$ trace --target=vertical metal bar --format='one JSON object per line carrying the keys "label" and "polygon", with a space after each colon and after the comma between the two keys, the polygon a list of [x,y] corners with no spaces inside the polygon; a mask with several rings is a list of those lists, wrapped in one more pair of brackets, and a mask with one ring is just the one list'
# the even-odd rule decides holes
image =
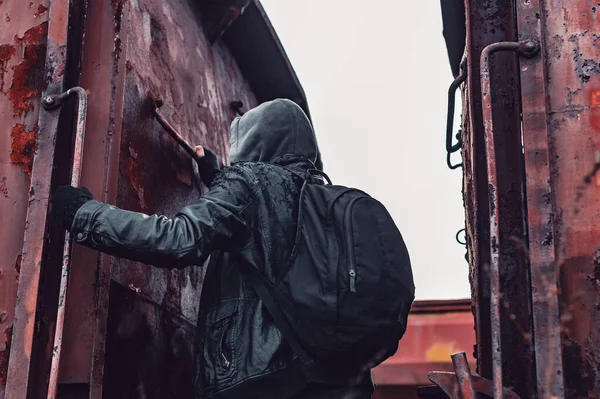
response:
{"label": "vertical metal bar", "polygon": [[466,356],[467,355],[463,352],[452,354],[452,360],[458,382],[458,385],[462,399],[477,399],[478,397],[473,385],[472,377],[469,365]]}
{"label": "vertical metal bar", "polygon": [[[57,131],[59,112],[41,109],[38,122],[39,129],[37,147],[33,164],[29,203],[26,219],[26,228],[23,241],[21,271],[18,284],[13,335],[5,395],[5,399],[26,399],[30,385],[30,370],[41,265],[46,242],[45,237],[49,195],[55,150],[54,145]],[[50,4],[47,47],[45,66],[46,85],[43,96],[63,92],[64,69],[66,61],[69,0],[52,0]]]}
{"label": "vertical metal bar", "polygon": [[539,46],[536,41],[526,40],[519,42],[502,42],[489,45],[482,51],[480,64],[482,100],[485,136],[489,192],[490,232],[490,250],[491,256],[489,272],[490,276],[491,292],[490,304],[492,344],[492,359],[494,390],[494,399],[502,399],[502,388],[503,384],[502,373],[501,327],[500,303],[502,294],[500,287],[500,235],[499,212],[500,212],[496,156],[491,93],[490,70],[490,55],[499,51],[514,51],[524,56],[530,56],[539,51]]}
{"label": "vertical metal bar", "polygon": [[[65,309],[70,270],[70,259],[72,247],[72,238],[70,232],[66,231],[65,236],[62,269],[59,293],[59,298],[51,367],[49,381],[49,385],[47,399],[56,399],[62,341],[64,329]],[[43,105],[48,108],[54,108],[61,105],[63,100],[75,94],[78,98],[78,106],[73,164],[70,184],[75,187],[79,186],[81,171],[87,109],[87,95],[85,90],[77,86],[58,96],[48,96],[43,99]]]}
{"label": "vertical metal bar", "polygon": [[[576,20],[589,11],[579,7],[578,1],[558,2],[546,2],[539,0],[518,0],[517,5],[517,20],[520,34],[539,38],[542,46],[551,45],[542,52],[542,57],[521,66],[523,130],[523,140],[527,181],[529,240],[529,252],[531,268],[533,335],[537,368],[537,394],[539,398],[565,398],[562,345],[566,337],[561,337],[562,325],[559,312],[556,230],[558,222],[554,218],[562,218],[564,214],[560,208],[556,208],[553,186],[557,184],[557,173],[552,171],[554,161],[551,150],[549,123],[552,117],[549,111],[549,102],[560,103],[560,96],[549,96],[550,86],[556,86],[562,96],[570,90],[569,84],[564,82],[574,75],[571,60],[580,56],[575,51],[574,56],[553,43],[570,42],[569,37],[576,37],[570,30],[578,24]],[[575,148],[577,156],[564,156],[568,163],[577,168],[577,159],[581,155],[573,133],[578,130],[561,130],[561,135],[570,143],[562,148],[564,155],[571,148]],[[567,66],[556,75],[551,84],[547,69],[549,63]],[[556,21],[554,29],[548,30],[543,26],[546,22],[545,7],[551,7],[551,20]],[[556,51],[550,62],[546,60],[549,51]],[[568,173],[568,179],[575,181],[577,173]],[[573,393],[573,397],[583,397],[587,395]],[[567,201],[574,201],[575,195],[571,194]],[[567,225],[573,221],[568,219],[562,221]],[[589,306],[584,312],[590,314]],[[583,238],[578,235],[577,242]],[[583,270],[576,268],[578,274]],[[586,142],[587,147],[592,143]]]}

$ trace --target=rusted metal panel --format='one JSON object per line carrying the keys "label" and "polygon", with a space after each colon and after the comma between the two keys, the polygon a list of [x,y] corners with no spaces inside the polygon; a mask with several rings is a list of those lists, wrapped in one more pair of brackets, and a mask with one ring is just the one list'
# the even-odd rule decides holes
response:
{"label": "rusted metal panel", "polygon": [[[26,225],[23,239],[21,267],[15,307],[15,317],[11,350],[7,373],[6,398],[24,398],[32,384],[30,378],[30,372],[41,265],[45,245],[46,220],[54,154],[54,141],[57,129],[58,113],[39,111],[37,140],[35,148],[27,208]],[[21,73],[25,83],[20,90],[13,77],[13,90],[11,97],[15,106],[15,115],[21,115],[39,109],[39,102],[36,98],[42,90],[47,94],[61,92],[66,52],[68,2],[56,0],[49,9],[43,4],[31,13],[49,18],[49,22],[38,25],[36,30],[28,31],[37,42],[44,45],[38,46],[39,51],[34,58],[41,60],[41,64],[31,64],[31,71]]]}
{"label": "rusted metal panel", "polygon": [[[81,180],[81,185],[89,188],[96,198],[111,203],[115,202],[121,124],[123,108],[123,86],[125,61],[122,56],[126,37],[124,30],[129,3],[120,1],[110,2],[94,0],[87,2],[84,15],[81,11],[73,16],[86,19],[85,30],[94,33],[85,35],[79,84],[89,92],[89,97],[85,144]],[[66,311],[64,345],[59,377],[61,391],[77,386],[84,391],[89,390],[89,398],[102,398],[106,329],[109,295],[110,257],[76,245],[73,250],[70,283]]]}
{"label": "rusted metal panel", "polygon": [[22,258],[21,254],[29,194],[31,171],[38,131],[38,113],[40,105],[40,96],[43,88],[42,73],[45,56],[48,14],[47,10],[49,1],[41,1],[34,3],[12,0],[5,0],[0,5],[1,24],[0,35],[0,119],[2,123],[0,130],[0,303],[0,398],[4,397],[12,335],[18,281]]}
{"label": "rusted metal panel", "polygon": [[406,333],[400,343],[398,352],[372,371],[373,379],[377,386],[408,386],[412,387],[429,384],[428,374],[431,370],[452,371],[453,367],[450,356],[456,352],[471,352],[475,342],[475,336],[473,316],[469,304],[464,301],[417,301],[413,306],[409,320],[409,325]]}
{"label": "rusted metal panel", "polygon": [[0,227],[1,231],[0,250],[0,398],[4,395],[7,374],[18,279],[22,257],[21,253],[33,156],[35,150],[38,127],[38,113],[40,102],[40,94],[43,87],[40,71],[43,66],[45,56],[48,15],[47,11],[48,1],[41,1],[35,8],[24,2],[7,0],[0,4],[1,23],[4,27],[0,33],[0,118],[3,122],[0,147]]}
{"label": "rusted metal panel", "polygon": [[501,231],[500,218],[501,214],[500,203],[500,191],[498,179],[500,168],[505,169],[506,165],[499,162],[496,150],[496,135],[493,112],[490,73],[492,62],[491,58],[493,54],[504,51],[514,52],[522,56],[530,57],[540,52],[538,41],[530,40],[525,40],[520,42],[500,42],[489,45],[482,51],[480,65],[480,73],[486,149],[488,189],[490,193],[488,202],[490,218],[490,250],[491,256],[489,276],[491,281],[490,294],[490,312],[492,339],[492,364],[494,391],[494,399],[501,399],[503,392],[503,370],[501,334],[504,328],[501,318],[501,304],[504,294],[501,287],[500,272],[504,267],[503,260],[503,249],[500,244],[501,238]]}
{"label": "rusted metal panel", "polygon": [[531,258],[536,260],[536,268],[532,268],[532,283],[535,287],[533,299],[537,361],[546,365],[538,374],[538,392],[540,397],[565,394],[568,398],[596,398],[600,392],[600,372],[597,367],[600,362],[600,312],[598,306],[600,302],[599,244],[600,230],[600,192],[597,174],[600,144],[600,127],[598,123],[600,76],[597,28],[600,21],[599,5],[596,1],[570,0],[532,1],[519,4],[519,29],[522,35],[540,35],[544,50],[544,59],[522,66],[521,73],[524,104],[523,115],[525,147],[528,183]]}
{"label": "rusted metal panel", "polygon": [[[124,111],[120,148],[118,187],[116,205],[126,209],[172,216],[181,208],[201,195],[194,183],[192,160],[164,130],[154,118],[151,98],[160,98],[164,103],[161,112],[189,144],[204,144],[218,155],[222,163],[227,163],[229,146],[228,129],[236,114],[230,105],[232,101],[242,101],[246,107],[256,106],[258,102],[226,44],[220,40],[211,46],[192,2],[166,2],[150,0],[141,0],[132,4],[128,17],[128,33],[124,98]],[[167,271],[121,259],[113,259],[112,277],[106,352],[104,395],[113,398],[139,396],[152,397],[179,396],[191,388],[193,365],[192,346],[204,269],[200,265],[183,270]]]}
{"label": "rusted metal panel", "polygon": [[[244,109],[235,110],[231,105],[242,103],[246,109],[278,96],[291,98],[309,112],[302,88],[260,4],[254,0],[241,7],[251,10],[225,22],[230,28],[223,39],[211,44],[206,35],[210,15],[204,15],[206,5],[192,0],[174,4],[152,0],[143,1],[61,0],[19,8],[16,2],[5,0],[0,6],[16,14],[36,11],[33,17],[20,18],[35,29],[16,33],[14,28],[0,47],[1,85],[11,79],[24,83],[0,99],[0,105],[14,113],[17,128],[5,148],[22,149],[7,154],[0,191],[12,206],[10,239],[2,242],[14,256],[6,273],[3,262],[0,283],[9,282],[1,297],[0,327],[11,324],[13,307],[21,316],[15,326],[9,369],[5,372],[8,349],[0,352],[0,392],[3,397],[5,377],[8,373],[7,398],[41,397],[46,395],[55,328],[59,287],[63,230],[47,221],[50,187],[68,183],[72,153],[71,121],[75,104],[67,104],[59,111],[39,111],[39,93],[58,94],[66,87],[84,86],[90,99],[81,180],[99,199],[129,209],[170,215],[199,196],[201,190],[193,184],[192,160],[162,131],[148,106],[150,96],[166,101],[162,111],[189,143],[207,145],[227,164],[229,147],[228,128],[231,120]],[[190,388],[194,329],[203,274],[201,267],[171,272],[112,258],[79,246],[73,249],[59,373],[51,375],[52,389],[57,381],[60,396],[94,398],[148,395],[177,396]],[[249,44],[270,60],[267,67],[257,70],[257,60],[248,56]],[[26,213],[29,222],[23,246],[13,227],[20,222],[24,230]],[[19,298],[15,301],[17,272],[21,262],[18,249],[24,247]],[[125,361],[130,352],[143,362],[134,364]],[[22,176],[19,185],[9,178]],[[45,58],[47,28],[49,51]],[[39,126],[39,135],[35,135],[35,121]],[[146,343],[138,347],[131,342]]]}
{"label": "rusted metal panel", "polygon": [[[514,24],[514,4],[510,1],[466,1],[468,78],[463,99],[467,112],[463,114],[463,128],[464,194],[465,198],[468,253],[477,338],[477,349],[478,373],[485,378],[492,379],[492,336],[490,306],[490,265],[491,259],[490,216],[498,217],[499,240],[496,244],[501,250],[499,291],[503,293],[499,298],[500,318],[503,327],[500,338],[510,349],[510,355],[503,353],[504,385],[512,388],[521,396],[529,398],[532,394],[534,385],[530,321],[529,316],[529,291],[526,246],[525,217],[520,130],[520,101],[518,89],[518,72],[515,54],[496,54],[490,73],[491,78],[490,92],[495,128],[494,140],[497,163],[503,166],[497,170],[497,191],[490,189],[487,174],[487,160],[485,150],[480,71],[480,57],[483,49],[492,43],[516,40],[516,28]],[[498,201],[498,215],[490,215],[488,204],[491,197]]]}
{"label": "rusted metal panel", "polygon": [[[523,136],[527,181],[529,244],[529,253],[531,268],[532,300],[532,311],[537,369],[537,394],[541,397],[563,397],[565,393],[563,383],[563,368],[561,358],[560,329],[556,259],[554,213],[552,197],[552,177],[550,167],[551,158],[548,131],[546,123],[547,113],[544,56],[521,64],[521,84],[523,100]],[[543,35],[541,23],[542,2],[535,0],[524,4],[519,4],[518,15],[520,35],[527,38],[539,38]],[[547,42],[542,38],[542,45],[546,51]]]}

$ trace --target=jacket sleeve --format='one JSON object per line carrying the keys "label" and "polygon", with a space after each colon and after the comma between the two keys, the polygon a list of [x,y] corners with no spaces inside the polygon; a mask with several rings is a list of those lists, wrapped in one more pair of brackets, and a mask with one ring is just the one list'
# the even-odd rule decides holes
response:
{"label": "jacket sleeve", "polygon": [[213,251],[218,249],[226,251],[243,245],[248,241],[251,221],[249,209],[253,203],[252,191],[243,178],[219,179],[206,195],[197,202],[184,208],[173,218],[155,215],[151,216],[143,214],[119,209],[113,206],[96,201],[89,201],[78,210],[71,228],[71,232],[76,242],[108,254],[166,268],[181,268],[191,265],[201,265]]}

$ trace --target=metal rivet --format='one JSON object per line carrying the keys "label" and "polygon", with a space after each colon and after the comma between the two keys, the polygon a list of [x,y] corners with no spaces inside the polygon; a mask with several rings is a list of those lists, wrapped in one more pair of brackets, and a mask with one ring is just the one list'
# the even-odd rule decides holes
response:
{"label": "metal rivet", "polygon": [[84,236],[83,233],[78,233],[77,235],[77,239],[79,240],[83,240]]}

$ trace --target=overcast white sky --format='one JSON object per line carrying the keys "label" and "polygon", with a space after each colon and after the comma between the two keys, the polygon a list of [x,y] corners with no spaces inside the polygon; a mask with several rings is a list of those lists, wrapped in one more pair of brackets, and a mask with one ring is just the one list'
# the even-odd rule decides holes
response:
{"label": "overcast white sky", "polygon": [[452,78],[442,33],[440,0],[399,1],[395,0],[261,0],[280,38],[306,92],[326,171],[334,182],[363,189],[384,203],[395,219],[406,241],[411,257],[418,299],[448,299],[469,297],[468,267],[464,257],[466,248],[455,241],[455,233],[465,225],[461,191],[461,170],[448,170],[445,159],[445,134],[447,90]]}

